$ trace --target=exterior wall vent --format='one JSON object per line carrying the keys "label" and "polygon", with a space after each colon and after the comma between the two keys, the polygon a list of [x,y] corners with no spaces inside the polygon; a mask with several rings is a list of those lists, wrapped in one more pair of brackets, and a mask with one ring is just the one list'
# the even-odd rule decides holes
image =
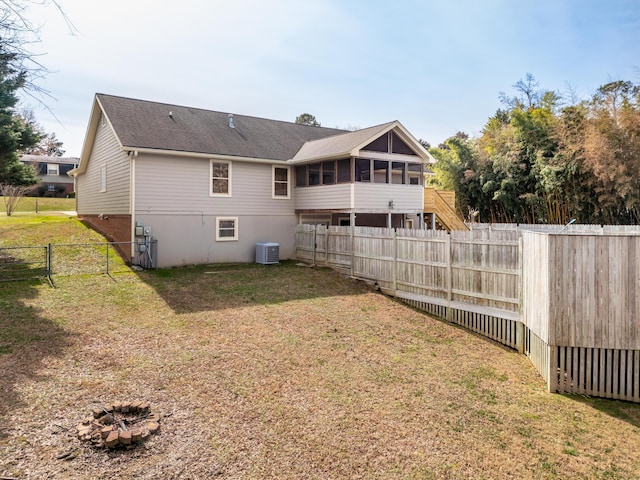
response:
{"label": "exterior wall vent", "polygon": [[263,264],[279,264],[279,243],[264,242],[262,243],[256,243],[256,263]]}

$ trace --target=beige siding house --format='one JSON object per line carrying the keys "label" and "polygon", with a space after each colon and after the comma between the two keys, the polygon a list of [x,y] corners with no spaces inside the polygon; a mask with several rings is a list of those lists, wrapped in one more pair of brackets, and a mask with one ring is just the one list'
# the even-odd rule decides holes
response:
{"label": "beige siding house", "polygon": [[[294,228],[297,223],[323,223],[333,225],[393,226],[419,228],[423,226],[423,164],[432,159],[419,143],[398,121],[352,132],[106,95],[96,94],[79,165],[75,171],[79,216],[115,241],[132,242],[147,235],[157,239],[157,266],[254,261],[257,242],[279,243],[280,258],[291,258],[294,250]],[[134,264],[141,253],[132,246],[127,252]]]}

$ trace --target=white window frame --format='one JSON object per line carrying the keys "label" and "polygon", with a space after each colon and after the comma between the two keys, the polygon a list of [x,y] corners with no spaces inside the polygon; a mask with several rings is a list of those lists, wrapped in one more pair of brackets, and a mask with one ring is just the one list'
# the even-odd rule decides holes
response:
{"label": "white window frame", "polygon": [[[232,197],[232,164],[230,161],[218,160],[211,159],[210,162],[209,185],[209,197]],[[213,164],[226,164],[228,168],[228,176],[227,180],[228,182],[228,186],[227,193],[213,193]]]}
{"label": "white window frame", "polygon": [[[216,241],[238,241],[238,217],[216,217]],[[220,223],[223,221],[234,221],[234,234],[232,237],[222,236],[220,234]]]}
{"label": "white window frame", "polygon": [[60,175],[59,174],[59,165],[57,164],[48,163],[47,166],[47,175],[56,176]]}
{"label": "white window frame", "polygon": [[338,226],[350,226],[351,224],[351,217],[349,216],[338,216],[337,220],[338,222]]}
{"label": "white window frame", "polygon": [[100,167],[100,192],[103,193],[107,191],[107,165],[103,163]]}
{"label": "white window frame", "polygon": [[[289,166],[272,165],[272,199],[290,199],[291,187],[291,171]],[[287,179],[286,183],[287,189],[287,195],[276,195],[276,169],[284,169],[287,173]],[[277,183],[285,183],[280,181]]]}

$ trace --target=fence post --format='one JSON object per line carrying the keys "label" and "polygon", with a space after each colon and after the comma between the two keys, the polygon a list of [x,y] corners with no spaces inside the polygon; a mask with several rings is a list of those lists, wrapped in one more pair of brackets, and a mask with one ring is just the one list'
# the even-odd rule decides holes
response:
{"label": "fence post", "polygon": [[448,321],[453,321],[453,313],[451,305],[452,297],[452,248],[451,235],[452,234],[448,233],[446,239],[446,254],[447,282],[447,298],[448,302],[446,315]]}
{"label": "fence post", "polygon": [[355,246],[355,235],[354,231],[355,227],[355,216],[352,212],[350,222],[350,234],[351,238],[350,239],[351,247],[350,270],[350,274],[353,278],[354,274],[354,270],[355,254],[354,250]]}
{"label": "fence post", "polygon": [[107,243],[106,246],[106,274],[109,275],[109,243]]}
{"label": "fence post", "polygon": [[50,242],[46,248],[46,261],[47,275],[50,279],[51,278],[52,272],[52,245]]}
{"label": "fence post", "polygon": [[393,254],[393,262],[392,269],[393,267],[392,276],[392,283],[393,295],[396,296],[397,284],[397,269],[398,265],[397,258],[398,254],[397,243],[397,232],[394,227],[392,230]]}
{"label": "fence post", "polygon": [[52,246],[50,242],[45,248],[45,253],[46,273],[47,277],[51,283],[52,268],[51,261],[51,250]]}
{"label": "fence post", "polygon": [[329,254],[330,252],[330,228],[328,225],[325,230],[325,265],[331,267]]}
{"label": "fence post", "polygon": [[522,321],[517,322],[516,329],[516,348],[518,352],[524,354],[525,352],[525,326],[523,322],[525,320],[523,314],[523,297],[524,299],[523,290],[523,280],[524,276],[523,269],[523,240],[521,232],[518,239],[518,267],[519,271],[518,288],[518,312],[520,313]]}
{"label": "fence post", "polygon": [[316,261],[317,233],[318,225],[316,224],[313,229],[313,241],[312,260],[312,265],[315,265]]}

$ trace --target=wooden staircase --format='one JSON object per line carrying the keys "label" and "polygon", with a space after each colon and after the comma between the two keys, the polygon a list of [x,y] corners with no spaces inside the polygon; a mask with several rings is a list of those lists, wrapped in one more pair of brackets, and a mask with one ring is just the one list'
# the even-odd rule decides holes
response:
{"label": "wooden staircase", "polygon": [[441,224],[444,229],[449,230],[469,230],[465,224],[456,213],[455,208],[455,192],[451,191],[438,190],[426,187],[424,194],[424,213],[436,215],[437,222]]}

